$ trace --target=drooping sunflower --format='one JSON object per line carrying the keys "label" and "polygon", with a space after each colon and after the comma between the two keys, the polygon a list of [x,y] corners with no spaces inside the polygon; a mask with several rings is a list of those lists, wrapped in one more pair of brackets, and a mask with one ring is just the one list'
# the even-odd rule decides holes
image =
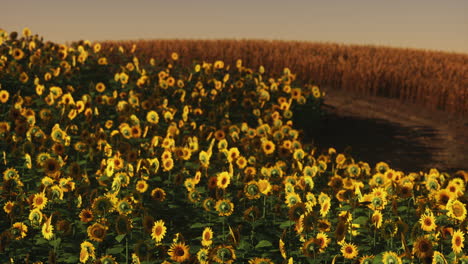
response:
{"label": "drooping sunflower", "polygon": [[48,158],[48,159],[44,161],[43,165],[44,171],[48,176],[56,176],[60,173],[60,169],[61,167],[58,161],[54,158]]}
{"label": "drooping sunflower", "polygon": [[189,259],[190,255],[189,250],[189,246],[188,246],[183,242],[179,242],[177,243],[173,243],[168,251],[169,257],[170,255],[171,260],[178,262],[183,262]]}
{"label": "drooping sunflower", "polygon": [[101,197],[98,197],[93,201],[92,206],[93,213],[99,215],[103,215],[107,212],[109,212],[113,210],[113,205],[111,201],[108,197],[104,196],[99,196]]}
{"label": "drooping sunflower", "polygon": [[413,254],[419,258],[421,259],[425,258],[430,257],[433,255],[433,247],[432,243],[428,238],[424,236],[419,236],[414,243],[413,248]]}
{"label": "drooping sunflower", "polygon": [[197,258],[200,264],[208,264],[209,262],[209,250],[205,248],[201,248],[197,253]]}
{"label": "drooping sunflower", "polygon": [[382,225],[383,217],[381,211],[377,210],[373,212],[371,219],[372,225],[376,227],[378,230]]}
{"label": "drooping sunflower", "polygon": [[47,204],[48,200],[44,193],[38,193],[34,195],[32,202],[33,207],[38,209],[40,210],[44,209]]}
{"label": "drooping sunflower", "polygon": [[384,253],[382,259],[383,264],[402,264],[402,260],[401,259],[396,253],[391,251],[388,251]]}
{"label": "drooping sunflower", "polygon": [[42,234],[45,239],[50,240],[53,236],[53,230],[54,230],[53,226],[51,222],[52,222],[52,217],[51,215],[43,225],[42,228]]}
{"label": "drooping sunflower", "polygon": [[116,263],[115,257],[114,257],[110,255],[106,255],[104,256],[103,256],[99,259],[99,263],[106,264],[117,264],[117,261]]}
{"label": "drooping sunflower", "polygon": [[342,252],[344,258],[349,259],[353,259],[357,257],[359,253],[358,250],[358,248],[352,243],[350,243],[344,242],[341,248],[341,252]]}
{"label": "drooping sunflower", "polygon": [[213,232],[211,228],[210,227],[206,227],[203,231],[202,236],[202,240],[201,242],[202,246],[207,247],[209,247],[212,243],[213,236]]}
{"label": "drooping sunflower", "polygon": [[457,200],[453,199],[449,199],[448,204],[447,202],[446,209],[448,210],[447,215],[448,216],[452,218],[454,218],[460,221],[466,220],[465,219],[467,214],[467,210],[465,204]]}
{"label": "drooping sunflower", "polygon": [[233,263],[236,258],[236,255],[233,247],[229,245],[218,245],[212,252],[212,258],[215,262],[229,264]]}
{"label": "drooping sunflower", "polygon": [[359,264],[372,264],[373,262],[374,256],[372,255],[368,255],[361,257],[359,260]]}
{"label": "drooping sunflower", "polygon": [[221,199],[216,202],[215,207],[216,211],[218,212],[219,216],[228,216],[232,214],[234,210],[234,204],[228,199]]}
{"label": "drooping sunflower", "polygon": [[155,243],[160,243],[164,237],[167,229],[163,220],[159,220],[155,222],[154,223],[152,230],[151,237],[157,242]]}
{"label": "drooping sunflower", "polygon": [[248,199],[252,200],[260,198],[260,189],[259,185],[257,181],[251,181],[244,185],[244,193]]}
{"label": "drooping sunflower", "polygon": [[87,262],[89,258],[95,259],[93,258],[97,257],[95,255],[95,248],[93,244],[87,241],[85,241],[80,244],[80,262],[85,263]]}
{"label": "drooping sunflower", "polygon": [[99,223],[94,223],[94,224],[88,227],[87,230],[87,231],[89,238],[90,239],[97,242],[102,242],[106,236],[108,227]]}
{"label": "drooping sunflower", "polygon": [[289,208],[293,206],[297,203],[301,203],[302,201],[300,197],[297,193],[293,192],[289,192],[286,196],[285,201],[286,204]]}
{"label": "drooping sunflower", "polygon": [[252,258],[254,259],[250,259],[248,263],[251,264],[273,264],[272,260],[268,258]]}
{"label": "drooping sunflower", "polygon": [[457,254],[461,253],[464,246],[464,232],[460,230],[455,230],[452,237],[452,250]]}
{"label": "drooping sunflower", "polygon": [[31,210],[29,215],[28,218],[33,226],[39,226],[42,222],[43,216],[42,212],[38,209],[37,208],[32,210]]}
{"label": "drooping sunflower", "polygon": [[424,231],[431,232],[435,230],[437,226],[436,225],[436,221],[434,216],[432,212],[429,212],[422,215],[421,216],[419,222],[421,225],[421,227]]}
{"label": "drooping sunflower", "polygon": [[442,253],[438,251],[434,251],[433,257],[432,264],[448,264],[448,262],[447,261]]}
{"label": "drooping sunflower", "polygon": [[14,239],[16,240],[20,240],[25,237],[26,237],[28,230],[28,226],[21,222],[17,222],[13,224],[10,232]]}
{"label": "drooping sunflower", "polygon": [[115,229],[118,235],[121,235],[130,233],[132,226],[132,220],[128,217],[125,215],[120,215],[116,218],[115,223]]}

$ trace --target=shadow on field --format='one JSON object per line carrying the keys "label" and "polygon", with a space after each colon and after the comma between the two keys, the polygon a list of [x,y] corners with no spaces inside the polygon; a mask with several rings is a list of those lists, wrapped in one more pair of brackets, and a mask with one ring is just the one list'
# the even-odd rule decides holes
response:
{"label": "shadow on field", "polygon": [[404,127],[394,123],[381,119],[368,119],[351,116],[342,116],[338,115],[332,111],[326,111],[325,116],[318,123],[311,123],[304,120],[295,123],[299,128],[303,130],[303,136],[304,142],[311,143],[318,148],[319,152],[326,151],[329,147],[333,147],[339,152],[345,152],[351,154],[356,161],[366,161],[372,168],[378,162],[383,161],[388,163],[392,168],[406,172],[418,171],[422,170],[426,171],[430,168],[426,165],[434,162],[433,155],[440,149],[432,148],[421,142],[429,140],[437,140],[437,135],[435,130],[428,127]]}

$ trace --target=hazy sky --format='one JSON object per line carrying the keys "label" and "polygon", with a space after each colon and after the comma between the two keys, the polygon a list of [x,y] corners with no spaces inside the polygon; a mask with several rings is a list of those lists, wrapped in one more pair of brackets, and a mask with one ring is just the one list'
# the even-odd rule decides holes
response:
{"label": "hazy sky", "polygon": [[316,41],[361,44],[371,44],[441,50],[468,53],[468,0],[325,0],[321,1],[305,0],[269,0],[174,0],[170,1],[148,0],[81,0],[77,1],[59,0],[0,0],[1,11],[0,27],[9,32],[18,31],[27,26],[35,33],[42,35],[47,40],[62,42],[82,39],[97,40],[149,39],[160,38],[195,38],[199,39],[228,38],[240,39],[245,38]]}

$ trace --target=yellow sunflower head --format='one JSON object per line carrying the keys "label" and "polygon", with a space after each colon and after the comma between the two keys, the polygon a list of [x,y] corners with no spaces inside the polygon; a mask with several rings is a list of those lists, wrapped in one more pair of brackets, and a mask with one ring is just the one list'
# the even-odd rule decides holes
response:
{"label": "yellow sunflower head", "polygon": [[347,259],[353,259],[357,257],[359,252],[358,253],[358,249],[355,244],[345,242],[342,244],[341,251],[342,253],[344,258]]}
{"label": "yellow sunflower head", "polygon": [[151,236],[156,242],[156,243],[160,243],[164,237],[167,229],[163,220],[155,221],[152,229]]}
{"label": "yellow sunflower head", "polygon": [[183,242],[179,242],[177,243],[173,243],[168,251],[168,253],[171,259],[172,260],[176,262],[183,262],[189,259],[190,258],[189,247]]}

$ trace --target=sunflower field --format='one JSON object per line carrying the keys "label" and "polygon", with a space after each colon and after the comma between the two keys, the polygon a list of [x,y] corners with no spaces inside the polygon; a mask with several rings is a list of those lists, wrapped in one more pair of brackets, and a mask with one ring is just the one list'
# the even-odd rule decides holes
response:
{"label": "sunflower field", "polygon": [[301,141],[301,134],[293,122],[295,115],[307,116],[308,122],[315,122],[322,116],[321,107],[325,95],[317,85],[299,83],[296,75],[286,68],[277,76],[262,66],[254,70],[239,60],[232,66],[220,61],[194,61],[189,68],[178,63],[184,54],[172,53],[165,57],[139,57],[135,55],[136,46],[103,52],[101,44],[82,41],[67,45],[45,41],[25,28],[22,33],[0,31],[0,172],[3,177],[0,184],[0,263],[247,263],[251,264],[292,263],[468,263],[465,240],[468,227],[466,185],[468,173],[460,170],[452,175],[434,169],[424,172],[401,172],[382,162],[372,165],[331,148],[322,152]]}

